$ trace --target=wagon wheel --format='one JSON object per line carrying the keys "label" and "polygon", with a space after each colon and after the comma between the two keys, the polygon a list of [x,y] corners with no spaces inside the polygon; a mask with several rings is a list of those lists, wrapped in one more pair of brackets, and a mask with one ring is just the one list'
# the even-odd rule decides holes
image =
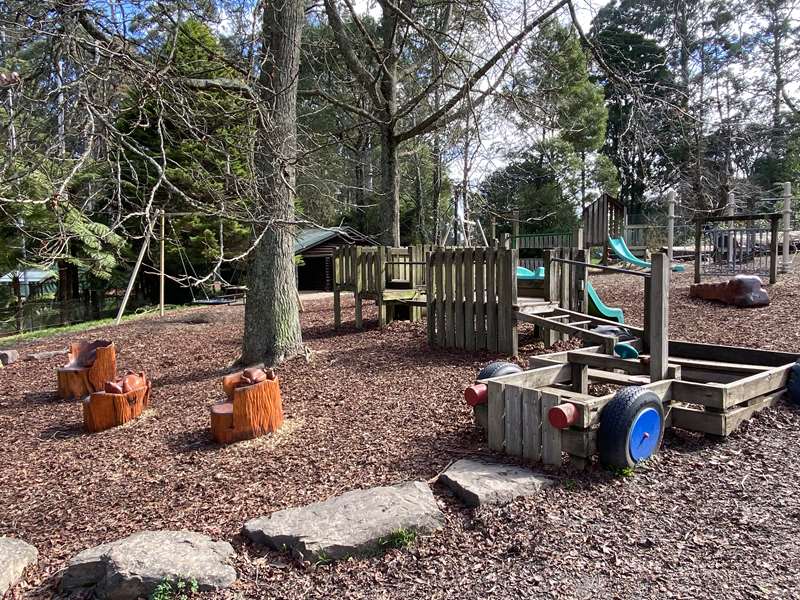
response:
{"label": "wagon wheel", "polygon": [[522,372],[522,368],[514,363],[503,361],[495,361],[482,368],[476,379],[479,380],[490,379],[506,375],[514,374]]}
{"label": "wagon wheel", "polygon": [[604,408],[601,415],[597,441],[600,460],[604,465],[614,468],[632,468],[638,463],[648,459],[656,453],[662,441],[664,428],[664,412],[660,398],[652,391],[639,387],[627,387],[619,390],[611,401]]}

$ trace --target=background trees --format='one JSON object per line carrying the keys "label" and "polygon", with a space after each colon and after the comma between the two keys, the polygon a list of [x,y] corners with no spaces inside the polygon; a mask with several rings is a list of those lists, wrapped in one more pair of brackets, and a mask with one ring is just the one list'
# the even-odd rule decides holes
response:
{"label": "background trees", "polygon": [[300,349],[296,309],[287,291],[293,289],[290,234],[298,226],[334,226],[345,222],[388,243],[426,242],[463,241],[460,218],[487,220],[520,209],[532,230],[571,228],[581,207],[601,192],[617,193],[632,213],[656,210],[663,191],[674,186],[685,210],[715,210],[725,203],[731,190],[744,203],[756,204],[781,181],[798,179],[800,152],[798,0],[672,2],[615,0],[599,8],[590,25],[570,0],[536,2],[451,0],[435,3],[383,0],[365,7],[345,0],[263,7],[249,0],[187,0],[73,3],[8,1],[0,5],[0,199],[3,272],[27,263],[57,268],[62,275],[59,295],[67,299],[90,273],[97,289],[119,287],[161,210],[174,213],[167,231],[168,273],[181,284],[206,285],[248,272],[253,306],[247,317],[245,357],[276,361]]}

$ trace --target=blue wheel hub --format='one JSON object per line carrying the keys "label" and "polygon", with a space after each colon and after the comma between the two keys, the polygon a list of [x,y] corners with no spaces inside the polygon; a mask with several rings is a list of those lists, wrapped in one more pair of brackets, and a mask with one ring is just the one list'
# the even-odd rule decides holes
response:
{"label": "blue wheel hub", "polygon": [[628,448],[631,459],[635,462],[640,462],[647,459],[653,455],[655,451],[660,438],[662,427],[662,419],[657,410],[651,407],[648,407],[637,414],[630,428],[628,439]]}

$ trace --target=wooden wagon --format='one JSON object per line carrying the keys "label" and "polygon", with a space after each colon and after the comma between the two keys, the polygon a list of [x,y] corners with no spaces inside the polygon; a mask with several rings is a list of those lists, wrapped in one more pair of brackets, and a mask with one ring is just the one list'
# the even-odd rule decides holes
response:
{"label": "wooden wagon", "polygon": [[475,407],[476,420],[486,427],[489,447],[496,451],[550,465],[560,465],[567,455],[571,464],[582,468],[598,450],[598,431],[604,407],[614,399],[616,391],[602,395],[590,395],[594,383],[617,387],[637,386],[654,392],[663,404],[665,425],[717,436],[727,436],[756,412],[777,402],[785,392],[789,374],[798,356],[789,353],[670,340],[667,379],[651,382],[646,360],[620,358],[603,354],[599,346],[532,357],[527,371],[484,381],[488,388],[487,403]]}

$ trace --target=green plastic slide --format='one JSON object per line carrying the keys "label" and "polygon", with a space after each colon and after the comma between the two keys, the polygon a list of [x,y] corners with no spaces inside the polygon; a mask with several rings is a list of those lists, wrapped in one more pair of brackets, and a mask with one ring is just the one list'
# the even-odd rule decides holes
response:
{"label": "green plastic slide", "polygon": [[[627,246],[624,238],[620,237],[614,238],[609,236],[608,240],[612,251],[622,260],[635,266],[646,269],[651,269],[651,263],[640,259],[633,254]],[[682,272],[686,269],[683,265],[672,265],[672,271],[677,272]]]}
{"label": "green plastic slide", "polygon": [[624,323],[624,317],[622,309],[607,306],[600,298],[593,286],[587,281],[586,287],[589,304],[589,314],[595,316],[609,320],[612,320],[622,324]]}

